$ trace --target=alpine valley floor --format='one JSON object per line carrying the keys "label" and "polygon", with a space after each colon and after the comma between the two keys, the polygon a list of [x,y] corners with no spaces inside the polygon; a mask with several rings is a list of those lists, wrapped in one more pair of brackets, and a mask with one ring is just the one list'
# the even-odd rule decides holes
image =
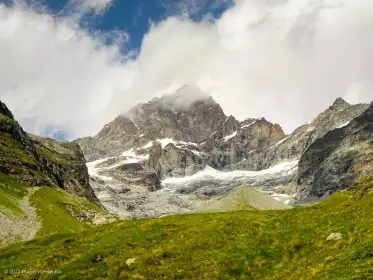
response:
{"label": "alpine valley floor", "polygon": [[[1,250],[0,255],[0,276],[9,279],[297,279],[373,279],[373,218],[371,211],[373,204],[373,193],[361,196],[350,190],[336,193],[319,203],[309,207],[298,207],[286,210],[266,211],[255,210],[169,216],[165,218],[124,221],[108,224],[79,233],[63,233],[14,245]],[[4,271],[16,271],[59,270],[60,274],[5,274]]]}

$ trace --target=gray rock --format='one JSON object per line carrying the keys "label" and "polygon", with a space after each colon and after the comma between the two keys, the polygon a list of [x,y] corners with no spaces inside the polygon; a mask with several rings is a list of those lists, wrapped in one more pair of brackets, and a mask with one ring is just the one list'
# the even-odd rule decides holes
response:
{"label": "gray rock", "polygon": [[314,142],[302,155],[299,164],[299,169],[297,177],[297,187],[296,191],[299,198],[304,198],[308,196],[322,197],[326,194],[330,194],[336,191],[348,188],[358,177],[373,173],[373,108],[369,108],[359,116],[354,119],[346,126],[330,131],[323,137]]}
{"label": "gray rock", "polygon": [[342,239],[342,234],[340,233],[332,233],[325,239],[328,241],[333,241],[337,240]]}

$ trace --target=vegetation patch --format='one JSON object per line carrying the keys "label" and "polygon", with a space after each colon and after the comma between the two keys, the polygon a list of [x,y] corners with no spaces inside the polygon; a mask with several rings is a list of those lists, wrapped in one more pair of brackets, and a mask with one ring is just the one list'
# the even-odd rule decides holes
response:
{"label": "vegetation patch", "polygon": [[[358,200],[349,197],[350,192],[341,192],[331,196],[322,203],[311,207],[301,207],[279,211],[257,211],[257,210],[172,216],[158,219],[119,222],[89,229],[83,232],[58,234],[9,247],[0,251],[0,275],[5,269],[48,270],[61,270],[61,275],[6,275],[10,279],[296,279],[372,279],[373,271],[373,194],[369,194]],[[57,194],[45,199],[47,193],[39,192],[39,208],[43,202],[46,208],[53,201],[53,207],[66,208],[54,202]],[[50,215],[48,224],[55,222],[57,218]],[[330,236],[342,237],[330,240]],[[72,222],[68,220],[58,224]],[[67,211],[60,215],[67,216]]]}
{"label": "vegetation patch", "polygon": [[34,159],[31,155],[27,153],[23,147],[21,146],[20,142],[13,138],[12,138],[11,134],[4,132],[0,132],[0,156],[3,162],[7,162],[12,163],[16,161],[17,162],[18,161],[24,163],[34,163]]}
{"label": "vegetation patch", "polygon": [[272,198],[267,194],[259,191],[251,187],[247,186],[240,186],[232,192],[227,195],[213,199],[207,200],[203,207],[202,206],[204,212],[215,212],[228,211],[251,210],[273,210],[286,209],[291,208],[288,206]]}
{"label": "vegetation patch", "polygon": [[39,155],[42,156],[43,156],[56,163],[65,164],[70,164],[79,162],[73,155],[69,155],[61,154],[57,152],[55,152],[46,147],[42,146],[41,144],[37,144],[36,146],[36,150]]}
{"label": "vegetation patch", "polygon": [[84,220],[84,217],[93,213],[102,213],[103,211],[95,205],[87,201],[86,199],[71,195],[57,188],[44,187],[39,189],[32,195],[30,199],[32,206],[36,208],[39,217],[41,221],[41,228],[37,234],[37,237],[41,237],[57,233],[78,232],[92,227],[92,225],[88,218]]}
{"label": "vegetation patch", "polygon": [[352,193],[355,198],[360,199],[366,195],[373,190],[373,175],[369,175],[361,178],[356,181],[351,188]]}
{"label": "vegetation patch", "polygon": [[16,215],[20,215],[24,213],[19,206],[20,201],[27,193],[27,189],[28,187],[22,184],[16,182],[6,175],[1,173],[0,174],[0,212],[5,215],[9,211]]}

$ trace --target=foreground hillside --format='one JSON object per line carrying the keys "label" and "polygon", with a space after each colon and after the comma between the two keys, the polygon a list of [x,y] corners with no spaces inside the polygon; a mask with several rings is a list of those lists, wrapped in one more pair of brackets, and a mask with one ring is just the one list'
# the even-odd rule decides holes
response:
{"label": "foreground hillside", "polygon": [[59,270],[59,274],[48,274],[38,275],[22,274],[6,275],[8,279],[297,279],[373,279],[373,217],[371,213],[373,205],[373,194],[367,194],[372,183],[364,179],[357,187],[357,191],[348,191],[336,193],[319,204],[311,207],[290,209],[281,211],[244,211],[208,214],[182,215],[149,220],[125,221],[106,225],[80,233],[59,234],[9,247],[0,251],[0,273],[5,276],[4,271],[16,270]]}
{"label": "foreground hillside", "polygon": [[41,237],[60,232],[77,232],[88,228],[97,223],[102,223],[108,220],[112,219],[103,208],[96,197],[89,183],[89,176],[82,151],[77,144],[66,142],[58,142],[51,139],[46,139],[26,133],[14,118],[10,110],[0,100],[0,247],[11,243],[30,240],[35,237]]}
{"label": "foreground hillside", "polygon": [[113,218],[95,204],[90,202],[83,197],[78,197],[58,188],[44,187],[31,187],[17,182],[5,175],[0,173],[0,247],[13,243],[30,240],[36,237],[44,237],[55,233],[66,232],[77,232],[90,228],[96,224],[103,223]]}

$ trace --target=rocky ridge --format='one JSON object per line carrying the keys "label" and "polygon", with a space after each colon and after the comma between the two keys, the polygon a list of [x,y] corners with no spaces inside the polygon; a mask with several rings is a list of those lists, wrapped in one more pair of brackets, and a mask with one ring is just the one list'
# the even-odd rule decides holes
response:
{"label": "rocky ridge", "polygon": [[330,131],[310,145],[302,155],[299,162],[299,170],[297,176],[297,186],[296,193],[298,198],[315,197],[319,198],[324,197],[340,189],[348,188],[357,179],[362,176],[366,176],[373,173],[373,102],[368,109],[347,124],[334,130]]}
{"label": "rocky ridge", "polygon": [[44,186],[57,187],[79,196],[83,196],[100,206],[100,204],[89,184],[89,179],[88,170],[85,163],[84,155],[80,148],[76,143],[60,142],[50,139],[46,139],[26,133],[14,118],[12,114],[5,104],[0,101],[0,172],[19,182],[29,186]]}

